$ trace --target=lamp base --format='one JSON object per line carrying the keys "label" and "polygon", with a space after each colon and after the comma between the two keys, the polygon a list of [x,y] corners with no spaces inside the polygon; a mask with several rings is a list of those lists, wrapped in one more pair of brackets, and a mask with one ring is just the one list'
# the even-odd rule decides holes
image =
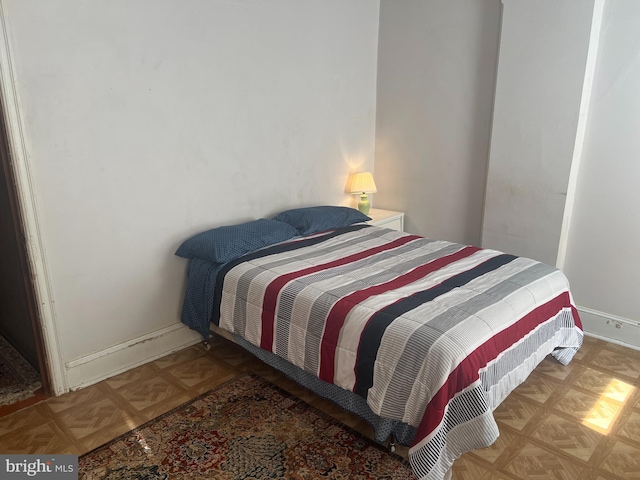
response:
{"label": "lamp base", "polygon": [[368,201],[368,197],[366,194],[362,194],[360,202],[358,204],[358,210],[365,215],[368,215],[370,210],[370,202]]}

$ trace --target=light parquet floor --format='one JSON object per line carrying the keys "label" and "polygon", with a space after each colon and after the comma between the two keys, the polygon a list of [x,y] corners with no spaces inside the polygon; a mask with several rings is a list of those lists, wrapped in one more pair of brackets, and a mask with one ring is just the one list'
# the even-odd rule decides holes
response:
{"label": "light parquet floor", "polygon": [[[454,464],[453,478],[457,480],[544,480],[640,480],[640,353],[586,336],[584,345],[567,368],[550,359],[544,360],[526,381],[511,394],[494,413],[502,435],[492,447],[467,453]],[[0,418],[0,453],[85,453],[204,392],[245,372],[257,373],[370,437],[372,430],[365,422],[307,391],[228,341],[216,338],[210,351],[194,346],[129,371],[89,387],[12,412]],[[399,447],[399,453],[406,455],[407,448]]]}

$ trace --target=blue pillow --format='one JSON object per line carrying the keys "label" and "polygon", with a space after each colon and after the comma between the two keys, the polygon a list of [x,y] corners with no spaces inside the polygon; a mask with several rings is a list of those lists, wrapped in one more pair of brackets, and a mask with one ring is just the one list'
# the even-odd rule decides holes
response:
{"label": "blue pillow", "polygon": [[192,258],[196,257],[214,263],[226,263],[252,251],[298,236],[297,230],[288,224],[273,220],[259,219],[254,221],[236,225],[219,227],[198,234],[186,240],[178,249],[175,254],[185,258]]}
{"label": "blue pillow", "polygon": [[314,233],[348,226],[357,223],[371,220],[372,219],[354,208],[336,206],[318,206],[294,209],[282,212],[273,218],[275,220],[286,223],[296,228],[300,235],[308,235]]}

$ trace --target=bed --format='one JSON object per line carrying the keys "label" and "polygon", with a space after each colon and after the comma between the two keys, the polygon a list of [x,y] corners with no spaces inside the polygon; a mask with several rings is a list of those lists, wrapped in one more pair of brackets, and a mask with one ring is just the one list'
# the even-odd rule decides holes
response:
{"label": "bed", "polygon": [[414,473],[418,479],[439,480],[450,474],[453,461],[467,451],[491,445],[500,434],[492,412],[549,354],[566,366],[582,344],[582,328],[565,276],[555,268],[533,260],[493,250],[422,237],[366,224],[367,217],[352,208],[323,206],[288,210],[272,218],[208,230],[185,241],[175,253],[189,259],[188,279],[181,320],[208,340],[210,328],[228,332],[237,343],[300,383],[370,422],[380,443],[392,434],[400,444],[410,445],[409,458]]}

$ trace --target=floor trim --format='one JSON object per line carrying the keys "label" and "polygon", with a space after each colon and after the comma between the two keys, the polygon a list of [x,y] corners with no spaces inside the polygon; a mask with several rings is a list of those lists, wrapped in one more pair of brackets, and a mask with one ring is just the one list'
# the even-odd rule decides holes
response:
{"label": "floor trim", "polygon": [[157,359],[202,341],[202,337],[198,333],[179,323],[102,350],[66,363],[66,376],[70,390],[80,389]]}
{"label": "floor trim", "polygon": [[636,350],[640,350],[640,322],[611,314],[584,307],[577,307],[578,311],[580,315],[585,333],[594,337]]}

